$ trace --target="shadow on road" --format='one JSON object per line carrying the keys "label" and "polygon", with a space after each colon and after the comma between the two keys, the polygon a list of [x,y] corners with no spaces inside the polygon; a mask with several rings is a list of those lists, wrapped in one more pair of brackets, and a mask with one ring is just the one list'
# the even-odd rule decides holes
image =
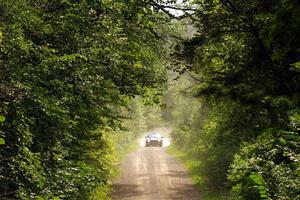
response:
{"label": "shadow on road", "polygon": [[188,184],[182,184],[181,187],[171,188],[168,190],[170,191],[168,195],[167,195],[169,199],[176,200],[199,200],[199,194],[197,193],[195,193],[195,189],[190,186],[192,185]]}
{"label": "shadow on road", "polygon": [[148,194],[144,191],[142,191],[139,189],[140,187],[139,185],[129,184],[115,184],[113,187],[113,199],[119,199],[131,197],[135,197],[142,196]]}
{"label": "shadow on road", "polygon": [[184,178],[188,178],[188,174],[184,171],[169,171],[169,173],[158,175],[161,176],[171,178],[180,178],[178,179]]}

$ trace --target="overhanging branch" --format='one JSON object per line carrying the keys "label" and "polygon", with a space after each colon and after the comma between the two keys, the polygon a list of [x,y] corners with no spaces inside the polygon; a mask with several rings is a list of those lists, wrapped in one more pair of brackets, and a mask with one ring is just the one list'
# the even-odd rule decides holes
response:
{"label": "overhanging branch", "polygon": [[[160,10],[166,14],[170,17],[174,19],[181,20],[185,18],[190,17],[196,14],[197,10],[198,9],[190,8],[179,7],[168,5],[160,4],[154,0],[149,0],[148,4]],[[171,13],[168,9],[170,9],[184,12],[184,14],[179,16],[177,16]]]}

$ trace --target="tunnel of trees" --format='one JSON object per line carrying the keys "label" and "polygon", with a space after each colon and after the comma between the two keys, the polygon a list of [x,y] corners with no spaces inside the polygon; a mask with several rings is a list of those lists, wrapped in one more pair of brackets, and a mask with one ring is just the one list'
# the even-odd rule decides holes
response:
{"label": "tunnel of trees", "polygon": [[197,184],[203,192],[217,194],[217,199],[240,200],[300,200],[300,2],[296,0],[204,0],[184,1],[180,4],[175,0],[166,1],[158,0],[0,0],[0,199],[35,199],[39,200],[110,199],[111,183],[120,154],[141,133],[158,125],[161,118],[174,129],[171,134],[173,145],[184,154]]}

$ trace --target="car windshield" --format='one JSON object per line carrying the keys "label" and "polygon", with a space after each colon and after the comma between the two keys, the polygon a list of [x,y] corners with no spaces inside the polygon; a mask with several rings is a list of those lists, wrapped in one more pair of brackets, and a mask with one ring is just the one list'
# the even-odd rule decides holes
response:
{"label": "car windshield", "polygon": [[160,138],[161,137],[160,134],[156,133],[153,133],[149,134],[149,137],[152,138]]}

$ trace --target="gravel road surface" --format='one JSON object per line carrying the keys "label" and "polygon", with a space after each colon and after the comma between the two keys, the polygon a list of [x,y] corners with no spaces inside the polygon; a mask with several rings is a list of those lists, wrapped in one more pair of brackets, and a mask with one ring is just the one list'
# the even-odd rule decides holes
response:
{"label": "gravel road surface", "polygon": [[200,195],[193,185],[191,180],[188,176],[186,171],[183,166],[166,153],[166,147],[161,148],[159,147],[141,147],[134,152],[128,155],[121,164],[121,175],[114,181],[113,190],[114,188],[113,197],[114,200],[201,200]]}

